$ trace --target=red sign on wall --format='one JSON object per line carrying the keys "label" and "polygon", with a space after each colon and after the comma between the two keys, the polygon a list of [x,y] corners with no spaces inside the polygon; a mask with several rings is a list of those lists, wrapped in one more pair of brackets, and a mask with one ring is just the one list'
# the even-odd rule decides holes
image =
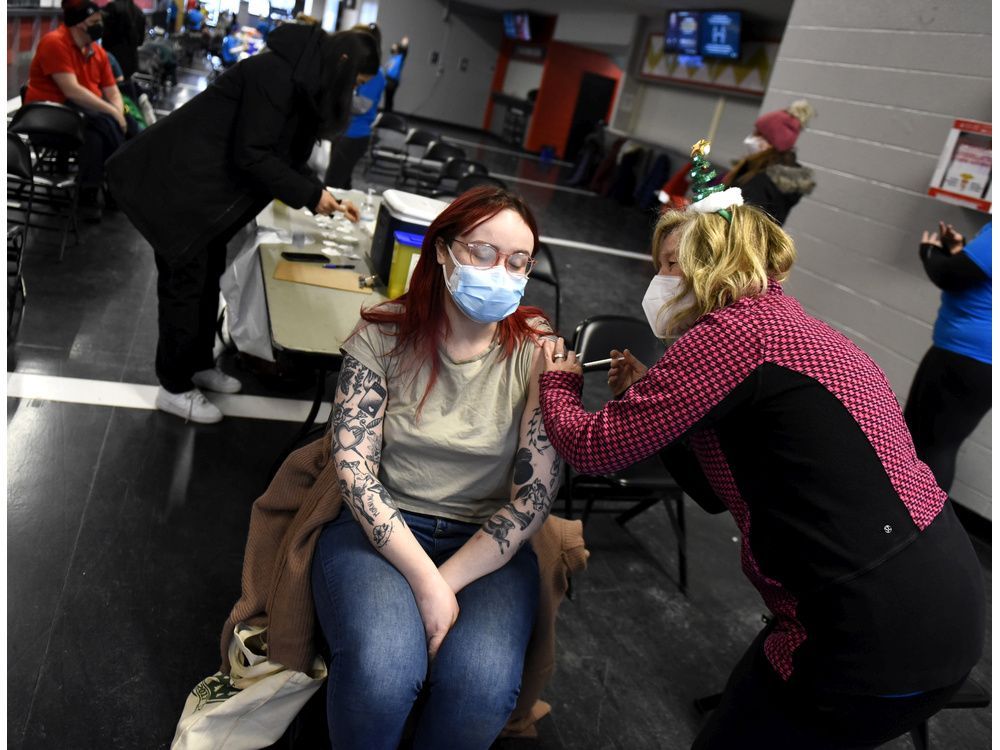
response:
{"label": "red sign on wall", "polygon": [[946,141],[928,191],[929,195],[943,201],[991,213],[992,199],[992,124],[979,121],[959,119],[954,121]]}

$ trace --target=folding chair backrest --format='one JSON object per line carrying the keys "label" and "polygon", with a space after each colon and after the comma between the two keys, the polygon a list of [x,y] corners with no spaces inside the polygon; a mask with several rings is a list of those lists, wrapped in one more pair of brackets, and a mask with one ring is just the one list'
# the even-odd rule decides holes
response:
{"label": "folding chair backrest", "polygon": [[394,151],[405,151],[406,148],[405,135],[395,130],[377,129],[373,131],[373,148]]}
{"label": "folding chair backrest", "polygon": [[[645,319],[613,315],[602,315],[586,319],[577,326],[572,346],[581,363],[609,358],[611,349],[622,351],[627,348],[643,364],[651,366],[658,361],[665,351],[665,347],[653,334]],[[583,400],[586,409],[598,409],[610,396],[606,387],[606,372],[586,373]]]}
{"label": "folding chair backrest", "polygon": [[408,131],[408,127],[406,119],[399,115],[391,112],[383,112],[378,115],[372,128],[395,131],[406,135]]}
{"label": "folding chair backrest", "polygon": [[446,160],[442,173],[442,177],[446,179],[459,179],[467,173],[467,169],[469,162],[462,158],[458,157],[451,157]]}
{"label": "folding chair backrest", "polygon": [[20,180],[30,182],[33,178],[33,171],[30,150],[25,142],[16,134],[8,131],[7,175],[15,177]]}
{"label": "folding chair backrest", "polygon": [[83,144],[84,138],[85,118],[83,113],[61,104],[50,102],[30,102],[17,110],[8,129],[11,132],[27,136],[35,148],[50,148],[62,150],[76,150]]}
{"label": "folding chair backrest", "polygon": [[414,128],[409,131],[406,138],[406,145],[413,147],[425,147],[435,141],[440,140],[440,135],[431,131]]}
{"label": "folding chair backrest", "polygon": [[489,172],[488,168],[480,162],[472,161],[465,161],[466,170],[463,174],[478,174],[487,175]]}
{"label": "folding chair backrest", "polygon": [[444,162],[451,158],[465,159],[465,151],[456,146],[439,141],[435,141],[428,145],[422,159],[432,161]]}
{"label": "folding chair backrest", "polygon": [[539,242],[534,256],[535,264],[531,272],[531,279],[558,287],[559,282],[550,247],[545,243]]}

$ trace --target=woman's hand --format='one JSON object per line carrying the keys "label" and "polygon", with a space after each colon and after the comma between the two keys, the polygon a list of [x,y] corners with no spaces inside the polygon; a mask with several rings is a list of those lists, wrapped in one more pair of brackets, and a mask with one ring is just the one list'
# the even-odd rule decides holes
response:
{"label": "woman's hand", "polygon": [[928,244],[943,249],[951,255],[956,254],[964,249],[965,245],[965,238],[952,225],[939,222],[939,232],[934,232],[924,231],[922,234],[921,244]]}
{"label": "woman's hand", "polygon": [[563,372],[571,372],[582,375],[583,370],[578,361],[575,352],[568,350],[562,338],[548,338],[542,341],[544,372],[558,371]]}
{"label": "woman's hand", "polygon": [[329,216],[337,211],[340,205],[338,201],[325,189],[322,192],[320,200],[313,210],[313,214]]}
{"label": "woman's hand", "polygon": [[417,585],[412,586],[417,606],[425,629],[429,659],[433,660],[448,632],[457,620],[459,609],[456,596],[451,587],[440,574],[428,576]]}
{"label": "woman's hand", "polygon": [[339,203],[337,210],[342,211],[349,220],[354,223],[358,222],[360,218],[360,212],[357,206],[352,201],[345,199]]}
{"label": "woman's hand", "polygon": [[952,225],[939,222],[939,230],[941,238],[941,243],[946,251],[952,255],[956,254],[964,249],[965,243],[965,238]]}
{"label": "woman's hand", "polygon": [[614,396],[618,396],[646,374],[648,368],[633,356],[627,348],[622,352],[613,349],[610,353],[612,361],[608,374],[608,385]]}

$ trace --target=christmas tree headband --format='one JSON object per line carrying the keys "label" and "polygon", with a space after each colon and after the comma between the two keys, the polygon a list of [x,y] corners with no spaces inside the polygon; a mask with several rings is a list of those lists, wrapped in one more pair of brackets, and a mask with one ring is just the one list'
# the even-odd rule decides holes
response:
{"label": "christmas tree headband", "polygon": [[691,149],[693,167],[689,174],[692,181],[692,188],[694,201],[688,208],[698,213],[718,213],[731,223],[732,217],[731,208],[743,205],[742,191],[738,188],[727,188],[722,184],[713,185],[709,184],[716,174],[707,158],[710,151],[710,141],[702,138]]}

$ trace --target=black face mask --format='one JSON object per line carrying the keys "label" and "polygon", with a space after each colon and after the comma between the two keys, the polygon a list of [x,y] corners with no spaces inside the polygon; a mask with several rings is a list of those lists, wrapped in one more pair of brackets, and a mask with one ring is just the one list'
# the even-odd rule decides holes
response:
{"label": "black face mask", "polygon": [[92,41],[98,41],[102,37],[104,28],[103,24],[99,23],[86,27],[86,31],[88,35]]}

